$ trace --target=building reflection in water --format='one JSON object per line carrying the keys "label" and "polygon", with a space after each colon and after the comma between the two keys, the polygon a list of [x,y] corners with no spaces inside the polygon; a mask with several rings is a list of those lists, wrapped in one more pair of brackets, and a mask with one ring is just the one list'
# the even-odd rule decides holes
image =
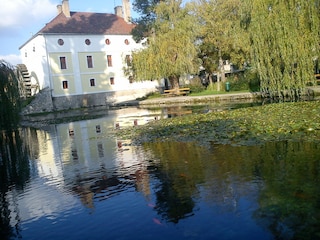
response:
{"label": "building reflection in water", "polygon": [[[131,147],[130,142],[117,139],[110,134],[115,122],[107,118],[101,118],[90,120],[49,126],[42,130],[35,130],[29,131],[29,138],[28,145],[31,152],[32,160],[35,170],[39,176],[44,179],[47,185],[51,185],[63,192],[78,196],[84,206],[90,208],[94,208],[94,201],[106,199],[127,189],[135,186],[137,191],[141,192],[147,199],[150,194],[149,178],[147,168],[144,163],[144,159],[143,152]],[[124,119],[121,124],[125,124]],[[144,120],[140,119],[140,123]]]}

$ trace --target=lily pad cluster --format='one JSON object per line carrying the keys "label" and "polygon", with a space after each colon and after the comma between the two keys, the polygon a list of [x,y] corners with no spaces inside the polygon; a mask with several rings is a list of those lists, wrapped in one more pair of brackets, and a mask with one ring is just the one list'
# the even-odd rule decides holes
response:
{"label": "lily pad cluster", "polygon": [[127,128],[119,130],[116,134],[123,138],[132,139],[134,143],[138,143],[162,141],[170,141],[197,142],[205,145],[212,142],[216,143],[225,144],[246,145],[259,144],[268,141],[277,141],[281,140],[296,141],[309,141],[320,142],[320,101],[310,101],[308,102],[296,102],[269,104],[261,106],[201,114],[194,114],[173,118],[154,121],[146,125]]}

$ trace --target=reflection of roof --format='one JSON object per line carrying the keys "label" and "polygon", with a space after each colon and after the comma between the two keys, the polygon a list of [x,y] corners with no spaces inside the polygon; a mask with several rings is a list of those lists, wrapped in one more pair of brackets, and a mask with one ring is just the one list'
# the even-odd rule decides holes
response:
{"label": "reflection of roof", "polygon": [[70,12],[71,17],[66,17],[62,12],[58,15],[43,28],[37,33],[40,34],[90,34],[98,34],[121,35],[127,35],[131,34],[131,32],[135,25],[131,23],[127,23],[124,19],[114,14],[101,13],[79,12]]}

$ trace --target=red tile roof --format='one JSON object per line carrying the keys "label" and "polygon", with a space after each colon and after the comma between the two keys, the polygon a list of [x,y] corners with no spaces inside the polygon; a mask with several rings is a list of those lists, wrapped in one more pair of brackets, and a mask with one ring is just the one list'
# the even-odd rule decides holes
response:
{"label": "red tile roof", "polygon": [[58,15],[43,28],[37,34],[94,34],[117,35],[127,35],[131,34],[131,32],[135,25],[131,23],[127,23],[124,19],[114,14],[101,13],[79,12],[70,12],[71,17],[66,17],[62,12]]}

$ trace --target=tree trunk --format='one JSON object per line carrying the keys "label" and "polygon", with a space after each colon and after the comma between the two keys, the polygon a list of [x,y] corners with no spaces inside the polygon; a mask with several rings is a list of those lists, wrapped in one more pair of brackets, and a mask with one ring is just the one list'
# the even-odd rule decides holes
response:
{"label": "tree trunk", "polygon": [[169,76],[170,86],[171,84],[171,89],[177,89],[178,91],[179,87],[179,76],[175,75],[171,75],[173,76]]}
{"label": "tree trunk", "polygon": [[219,70],[221,78],[221,82],[225,82],[225,72],[223,60],[221,55],[221,51],[219,48]]}

